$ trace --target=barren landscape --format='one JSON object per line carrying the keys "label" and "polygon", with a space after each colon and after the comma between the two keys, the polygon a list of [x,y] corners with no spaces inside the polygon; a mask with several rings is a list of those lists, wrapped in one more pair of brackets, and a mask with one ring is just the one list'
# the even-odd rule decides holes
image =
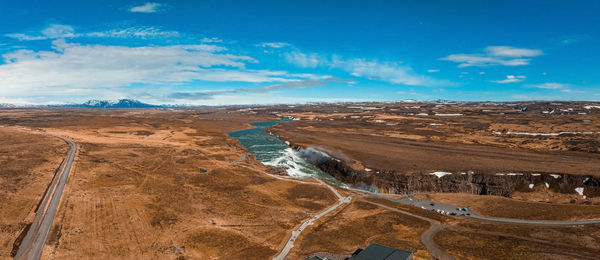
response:
{"label": "barren landscape", "polygon": [[[317,220],[300,233],[286,258],[303,259],[314,254],[342,259],[373,242],[413,251],[415,259],[444,258],[446,253],[457,259],[526,259],[556,257],[562,259],[594,259],[599,251],[600,235],[597,225],[546,226],[499,223],[446,214],[406,204],[411,198],[464,207],[482,216],[526,220],[575,221],[600,219],[599,182],[600,153],[594,143],[600,141],[599,111],[586,109],[579,103],[565,103],[552,108],[576,107],[573,113],[546,114],[546,104],[460,104],[376,104],[240,107],[187,109],[100,110],[90,109],[0,109],[0,133],[6,145],[2,145],[2,203],[5,215],[2,219],[2,257],[9,257],[13,243],[31,221],[35,207],[68,149],[62,140],[30,130],[68,137],[78,144],[79,150],[43,253],[42,259],[120,258],[197,259],[270,259],[279,254],[290,236],[303,222],[337,203],[338,198],[326,185],[309,178],[288,178],[285,171],[259,163],[229,132],[253,128],[249,123],[276,120],[286,116],[300,119],[278,124],[267,130],[287,141],[303,156],[302,150],[311,147],[327,153],[329,160],[314,160],[315,166],[353,187],[400,195],[381,196],[342,187],[334,187],[343,196],[354,195],[350,203],[341,205]],[[589,132],[593,134],[565,134],[546,136],[524,135],[510,136],[509,132],[555,133],[560,131]],[[486,194],[466,183],[474,179],[486,184]],[[462,116],[435,116],[435,113],[458,114]],[[438,177],[434,172],[448,172]],[[435,223],[435,232],[428,233]]]}

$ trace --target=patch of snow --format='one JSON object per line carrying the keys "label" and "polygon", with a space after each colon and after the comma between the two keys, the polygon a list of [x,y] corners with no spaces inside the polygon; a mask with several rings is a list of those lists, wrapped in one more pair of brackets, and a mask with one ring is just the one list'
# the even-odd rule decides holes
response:
{"label": "patch of snow", "polygon": [[584,188],[585,187],[578,187],[574,189],[576,190],[575,191],[581,196],[583,196]]}
{"label": "patch of snow", "polygon": [[520,132],[513,132],[509,131],[505,133],[507,134],[505,135],[516,135],[535,136],[554,136],[569,135],[586,134],[589,132],[583,132],[585,133],[579,132],[567,132],[547,133],[540,133]]}
{"label": "patch of snow", "polygon": [[529,189],[533,189],[534,185],[535,184],[529,184]]}
{"label": "patch of snow", "polygon": [[560,178],[562,176],[558,174],[551,174],[549,175],[556,179]]}
{"label": "patch of snow", "polygon": [[289,147],[290,143],[289,141],[285,141],[286,145],[288,145]]}
{"label": "patch of snow", "polygon": [[426,113],[417,113],[419,114],[415,114],[418,116],[430,116]]}
{"label": "patch of snow", "polygon": [[466,175],[466,172],[461,172],[461,175]]}
{"label": "patch of snow", "polygon": [[463,116],[463,114],[457,113],[441,114],[437,114],[436,112],[435,116]]}
{"label": "patch of snow", "polygon": [[435,175],[439,178],[440,178],[446,175],[450,175],[453,173],[447,172],[438,172],[440,171],[436,172],[430,173],[430,175]]}
{"label": "patch of snow", "polygon": [[590,178],[589,177],[585,177],[587,178],[583,180],[583,183],[587,182]]}
{"label": "patch of snow", "polygon": [[386,121],[382,120],[375,120],[376,123],[383,123]]}
{"label": "patch of snow", "polygon": [[542,174],[537,173],[533,173],[530,175],[535,176],[539,176]]}
{"label": "patch of snow", "polygon": [[370,172],[373,170],[369,168],[365,168],[365,171]]}
{"label": "patch of snow", "polygon": [[523,175],[523,173],[507,173],[508,176],[510,176]]}
{"label": "patch of snow", "polygon": [[433,126],[440,126],[445,124],[437,123],[431,123],[428,125]]}
{"label": "patch of snow", "polygon": [[496,173],[497,176],[503,176],[506,174],[502,173]]}
{"label": "patch of snow", "polygon": [[549,185],[546,181],[545,184],[546,188],[549,188]]}
{"label": "patch of snow", "polygon": [[600,106],[595,106],[587,105],[589,106],[584,106],[584,108],[589,110],[592,109],[600,109]]}

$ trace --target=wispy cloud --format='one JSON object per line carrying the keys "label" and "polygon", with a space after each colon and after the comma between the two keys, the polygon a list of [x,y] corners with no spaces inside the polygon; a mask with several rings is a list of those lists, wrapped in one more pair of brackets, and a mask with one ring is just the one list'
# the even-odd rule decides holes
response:
{"label": "wispy cloud", "polygon": [[441,70],[437,69],[428,69],[427,72],[432,73],[438,72]]}
{"label": "wispy cloud", "polygon": [[571,35],[569,36],[563,37],[563,39],[559,42],[564,45],[565,45],[577,43],[585,40],[591,37],[588,35]]}
{"label": "wispy cloud", "polygon": [[256,59],[246,56],[218,52],[225,50],[221,47],[207,44],[134,47],[111,45],[85,45],[66,42],[63,38],[52,42],[53,51],[37,51],[22,49],[2,55],[4,62],[0,67],[0,92],[6,96],[27,96],[32,94],[41,95],[58,91],[64,93],[75,90],[88,89],[100,90],[117,87],[126,87],[135,84],[164,85],[175,84],[197,80],[219,82],[238,82],[261,83],[277,82],[286,83],[315,77],[311,74],[291,74],[285,71],[259,70],[246,69],[246,63],[256,63]]}
{"label": "wispy cloud", "polygon": [[260,47],[267,48],[274,48],[279,49],[277,48],[282,48],[290,46],[290,44],[289,43],[281,42],[263,42],[255,45]]}
{"label": "wispy cloud", "polygon": [[482,53],[466,54],[463,53],[459,54],[454,54],[441,58],[441,60],[451,61],[459,64],[458,67],[483,66],[501,65],[506,66],[517,66],[528,65],[533,57],[543,55],[542,51],[538,49],[519,48],[508,46],[487,46]]}
{"label": "wispy cloud", "polygon": [[131,12],[138,13],[155,13],[159,11],[159,9],[164,5],[159,3],[153,2],[148,2],[142,5],[132,7],[128,10]]}
{"label": "wispy cloud", "polygon": [[318,79],[298,80],[285,83],[272,85],[256,88],[243,88],[227,90],[213,90],[194,92],[175,92],[168,95],[168,98],[175,99],[190,100],[207,99],[211,99],[218,95],[232,94],[245,93],[264,93],[271,92],[284,89],[288,89],[303,88],[327,85],[327,82],[348,82],[348,80],[337,78],[330,77],[323,79]]}
{"label": "wispy cloud", "polygon": [[42,30],[37,32],[19,33],[6,34],[5,36],[22,41],[43,40],[63,39],[74,38],[143,38],[163,38],[178,37],[181,35],[176,31],[166,31],[156,27],[141,26],[124,28],[107,30],[108,31],[86,32],[77,32],[72,26],[59,24],[51,24]]}
{"label": "wispy cloud", "polygon": [[525,76],[519,76],[511,75],[507,75],[505,79],[501,80],[493,81],[491,82],[501,84],[514,83],[521,82],[527,77]]}
{"label": "wispy cloud", "polygon": [[40,40],[50,39],[65,38],[71,38],[78,37],[78,34],[76,34],[74,29],[72,26],[59,24],[51,24],[42,30],[38,32],[28,33],[18,33],[6,34],[5,36],[23,41]]}
{"label": "wispy cloud", "polygon": [[201,41],[203,43],[219,43],[223,42],[223,40],[219,38],[215,37],[204,37],[206,38],[202,38]]}
{"label": "wispy cloud", "polygon": [[383,62],[373,59],[356,58],[346,59],[336,55],[332,55],[329,57],[314,53],[304,53],[299,51],[287,52],[284,56],[287,62],[303,68],[315,68],[319,66],[329,67],[333,69],[340,69],[349,73],[353,76],[365,78],[373,80],[380,80],[395,84],[429,86],[433,86],[443,84],[450,84],[449,82],[441,81],[416,73],[412,68],[399,62]]}
{"label": "wispy cloud", "polygon": [[285,53],[285,59],[287,62],[303,68],[314,68],[320,64],[326,64],[330,63],[326,58],[322,57],[315,53],[305,53],[298,51],[293,52]]}
{"label": "wispy cloud", "polygon": [[97,32],[93,32],[78,34],[79,37],[89,37],[112,38],[159,38],[157,37],[163,38],[178,37],[180,36],[179,32],[175,31],[165,31],[159,28],[155,27],[149,27],[142,26],[138,27],[132,27],[120,29],[113,29],[106,31]]}
{"label": "wispy cloud", "polygon": [[488,46],[485,50],[490,56],[518,58],[519,57],[534,57],[542,55],[543,53],[541,50],[535,49],[518,48],[507,46]]}
{"label": "wispy cloud", "polygon": [[565,89],[569,87],[571,85],[567,84],[552,82],[546,82],[548,83],[536,84],[529,85],[527,86],[541,89],[548,89],[552,90]]}

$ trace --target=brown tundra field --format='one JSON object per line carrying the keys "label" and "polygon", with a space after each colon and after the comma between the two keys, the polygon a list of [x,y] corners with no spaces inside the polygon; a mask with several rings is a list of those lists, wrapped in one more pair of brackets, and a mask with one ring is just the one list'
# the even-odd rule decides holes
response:
{"label": "brown tundra field", "polygon": [[[600,253],[600,224],[591,223],[600,219],[600,109],[587,108],[589,102],[446,103],[363,103],[278,106],[153,109],[0,109],[0,258],[11,258],[36,214],[38,205],[69,149],[68,143],[52,135],[67,137],[78,145],[77,153],[48,236],[43,247],[42,259],[272,259],[279,255],[292,235],[303,223],[332,207],[298,234],[284,259],[304,259],[314,254],[342,260],[358,249],[376,243],[411,251],[416,259],[596,259]],[[277,120],[286,117],[295,119],[263,130],[284,141],[299,155],[312,148],[327,156],[302,158],[346,185],[338,186],[310,178],[290,178],[282,169],[262,164],[236,139],[229,136],[230,132],[254,128],[250,123]],[[437,205],[464,207],[481,218],[440,213]],[[489,219],[510,219],[520,223],[499,222]],[[343,197],[349,200],[334,207]]]}

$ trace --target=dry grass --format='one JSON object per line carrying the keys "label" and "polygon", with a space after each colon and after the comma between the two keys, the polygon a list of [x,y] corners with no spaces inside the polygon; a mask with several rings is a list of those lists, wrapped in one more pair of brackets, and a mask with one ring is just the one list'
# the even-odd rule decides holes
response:
{"label": "dry grass", "polygon": [[[309,217],[338,201],[330,191],[322,186],[301,184],[279,180],[230,164],[246,152],[236,141],[228,137],[227,132],[248,128],[248,123],[275,119],[269,114],[256,114],[222,109],[185,111],[127,110],[0,110],[0,124],[40,127],[75,140],[81,147],[44,253],[48,259],[167,259],[180,258],[203,259],[267,259],[278,253],[292,230]],[[362,198],[439,220],[453,226],[435,236],[441,247],[461,259],[500,258],[536,259],[557,257],[585,259],[600,251],[600,230],[595,226],[554,228],[496,224],[449,217],[375,198]],[[416,256],[427,257],[428,253],[418,241],[418,234],[430,226],[427,222],[366,203],[356,201],[326,216],[302,233],[290,255],[290,259],[301,259],[313,253],[326,251],[345,255],[374,242],[415,251]],[[68,147],[55,138],[39,147],[35,144],[43,140],[23,139],[20,144],[0,147],[1,162],[12,162],[15,151],[23,150],[22,161],[1,176],[3,191],[25,191],[22,187],[42,192]],[[596,206],[533,203],[502,198],[501,197],[445,197],[452,203],[469,206],[483,214],[538,219],[559,219],[599,217]],[[354,124],[332,123],[326,127],[341,134],[336,137],[356,137],[356,142],[377,141],[373,147],[390,154],[397,154],[396,148],[384,145],[390,136],[381,136],[369,126],[371,118]],[[460,135],[448,135],[452,127],[442,130],[427,127],[431,120],[390,115],[382,120],[407,120],[408,129],[412,127],[415,131],[403,134],[432,137],[425,139],[448,146]],[[14,227],[23,221],[2,216],[2,238],[16,235]],[[487,124],[468,123],[454,117],[447,122],[483,132],[487,131]],[[25,194],[16,194],[30,212],[39,199]],[[243,164],[265,170],[264,166],[249,157]],[[0,130],[2,136],[11,141],[25,135],[19,134],[8,135]],[[4,185],[17,173],[28,173],[10,181],[18,186]],[[385,163],[397,163],[392,159],[383,159]],[[320,115],[312,114],[315,123]],[[50,175],[35,175],[44,172]]]}
{"label": "dry grass", "polygon": [[373,242],[417,252],[420,255],[428,255],[418,240],[418,234],[429,227],[429,223],[416,218],[380,208],[368,203],[353,200],[351,204],[340,210],[325,217],[314,225],[309,227],[297,241],[296,246],[291,250],[290,259],[303,259],[317,252],[327,252],[337,254],[350,254],[358,248],[363,248]]}
{"label": "dry grass", "polygon": [[[249,122],[269,119],[243,115],[231,116],[229,121],[222,120],[222,111],[203,115],[197,112],[169,113],[158,111],[142,111],[138,114],[122,111],[115,111],[107,115],[102,111],[83,110],[75,112],[63,112],[61,117],[55,116],[55,110],[37,111],[45,121],[27,120],[20,124],[36,127],[45,126],[48,131],[69,137],[79,144],[80,150],[44,254],[48,258],[68,259],[95,258],[168,258],[185,257],[201,259],[214,258],[228,259],[269,258],[277,253],[291,230],[309,216],[336,202],[335,198],[327,188],[317,185],[306,185],[278,180],[259,173],[231,165],[230,161],[240,158],[245,151],[236,141],[229,138],[228,132],[248,127]],[[250,166],[265,169],[259,162],[249,160]],[[25,111],[21,118],[29,118],[30,111]],[[12,121],[10,113],[3,120]],[[19,114],[11,110],[15,117]]]}
{"label": "dry grass", "polygon": [[467,194],[461,194],[435,193],[430,195],[434,201],[443,202],[461,206],[466,206],[484,216],[488,216],[506,218],[531,219],[536,220],[573,220],[600,219],[600,205],[584,205],[558,204],[522,201],[498,196],[483,196]]}
{"label": "dry grass", "polygon": [[600,252],[600,230],[599,226],[559,227],[512,225],[507,225],[471,220],[456,222],[456,227],[439,232],[435,237],[435,241],[443,249],[460,259],[597,259],[598,252]]}
{"label": "dry grass", "polygon": [[8,258],[15,240],[26,224],[33,220],[34,212],[53,176],[66,154],[68,147],[66,143],[59,139],[48,136],[10,128],[0,128],[0,139],[2,143],[0,147],[0,203],[2,210],[0,210],[0,258]]}

